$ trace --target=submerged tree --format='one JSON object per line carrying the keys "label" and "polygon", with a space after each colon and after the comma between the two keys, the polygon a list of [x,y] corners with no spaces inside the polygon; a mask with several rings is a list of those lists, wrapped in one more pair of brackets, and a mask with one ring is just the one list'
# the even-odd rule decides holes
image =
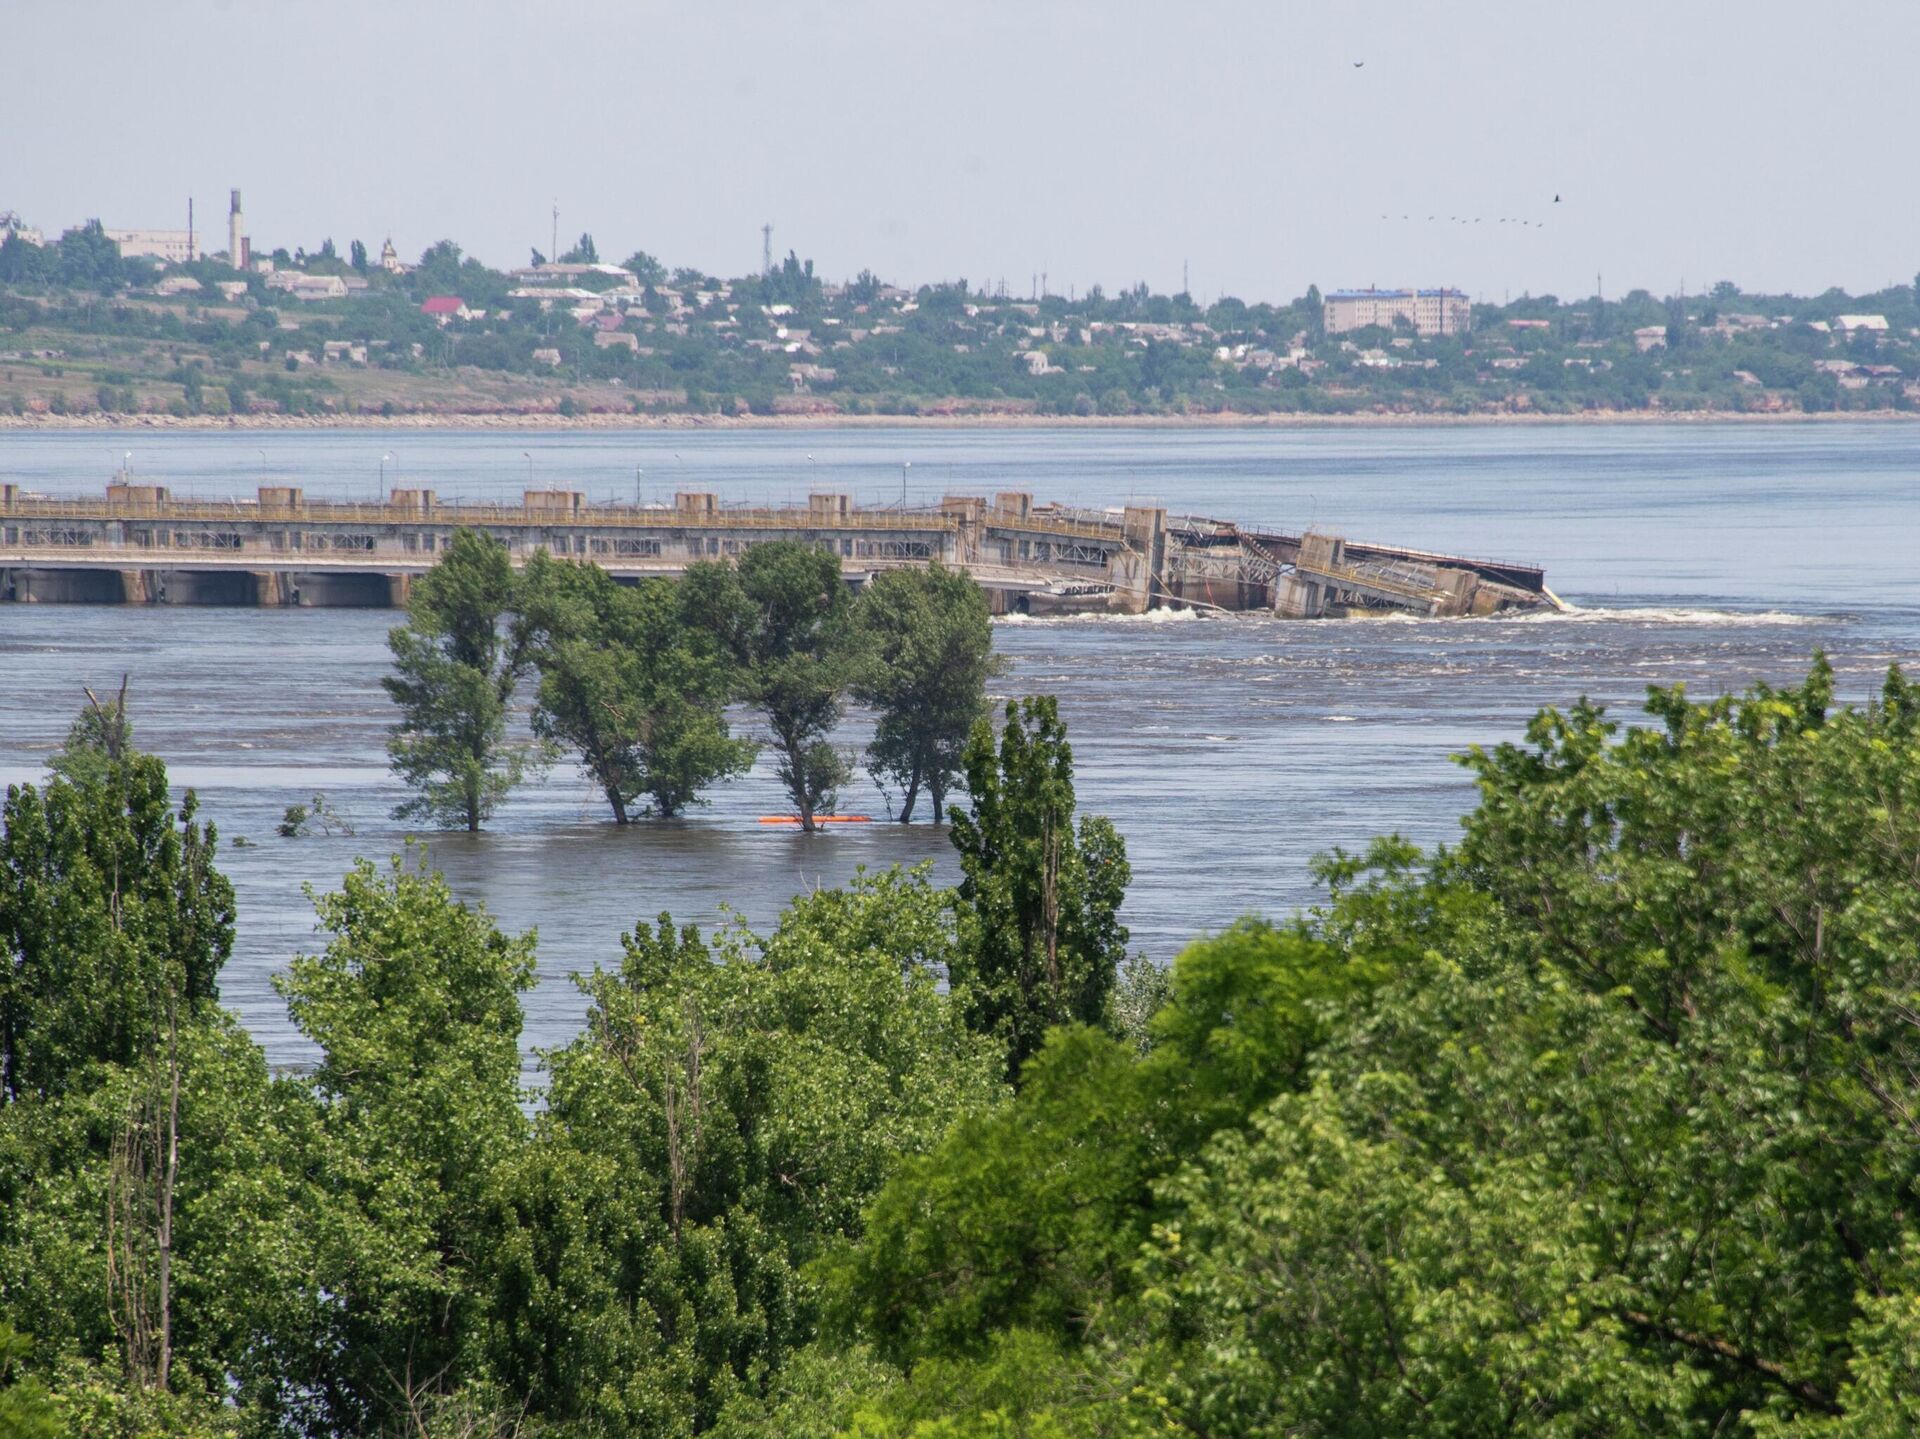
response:
{"label": "submerged tree", "polygon": [[740,677],[736,693],[764,715],[778,756],[778,772],[806,832],[815,831],[817,814],[832,812],[836,790],[848,779],[848,763],[825,738],[842,714],[842,697],[855,672],[855,637],[851,621],[851,605],[836,556],[793,540],[752,545],[733,570],[711,564],[691,567],[686,579],[692,611],[737,659]]}
{"label": "submerged tree", "polygon": [[414,584],[406,623],[388,634],[397,672],[381,682],[403,712],[388,744],[392,767],[417,793],[393,811],[396,818],[417,819],[476,832],[504,796],[522,778],[529,760],[527,749],[507,737],[508,706],[521,668],[503,633],[502,621],[513,605],[517,586],[505,545],[477,530],[460,529],[435,567]]}
{"label": "submerged tree", "polygon": [[623,587],[598,566],[552,560],[544,551],[536,555],[524,574],[514,642],[541,674],[532,723],[537,734],[571,749],[603,792],[618,824],[626,824],[634,801],[645,796],[656,814],[670,817],[696,801],[705,786],[749,767],[754,746],[729,735],[723,711],[732,666],[685,611],[690,594],[660,579]]}
{"label": "submerged tree", "polygon": [[84,689],[88,703],[73,722],[63,746],[48,762],[49,774],[77,785],[103,780],[122,759],[133,754],[132,729],[127,709],[127,678],[124,674],[117,694],[103,703],[90,687]]}
{"label": "submerged tree", "polygon": [[868,643],[854,697],[877,710],[875,735],[867,750],[871,770],[899,785],[902,792],[901,823],[911,822],[921,789],[928,791],[936,820],[944,817],[947,792],[959,775],[966,742],[986,708],[985,683],[995,670],[989,617],[983,592],[968,576],[938,565],[890,570],[875,577],[856,603],[855,618]]}
{"label": "submerged tree", "polygon": [[1074,1021],[1102,1025],[1129,934],[1117,917],[1131,875],[1122,838],[1105,817],[1083,816],[1075,833],[1072,755],[1054,698],[1043,696],[1009,703],[997,753],[991,728],[984,720],[977,724],[964,756],[971,811],[952,808],[952,841],[959,852],[963,878],[958,891],[963,939],[953,980],[967,989],[975,1025],[1002,1038],[1014,1075],[1038,1049],[1049,1027]]}

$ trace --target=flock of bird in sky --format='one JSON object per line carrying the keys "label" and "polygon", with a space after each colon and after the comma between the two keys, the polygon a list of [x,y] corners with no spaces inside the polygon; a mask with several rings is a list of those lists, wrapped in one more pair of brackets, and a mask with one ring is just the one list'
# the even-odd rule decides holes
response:
{"label": "flock of bird in sky", "polygon": [[[1545,228],[1546,221],[1526,219],[1515,217],[1500,217],[1496,223],[1504,225],[1509,224],[1538,228]],[[1448,216],[1445,222],[1465,225],[1483,223],[1483,217],[1468,217]],[[1436,222],[1441,218],[1436,215],[1430,215],[1425,218],[1429,222]],[[1404,222],[1413,220],[1414,216],[1403,214],[1401,218]],[[1380,218],[1384,220],[1391,220],[1390,214],[1383,213]],[[1560,198],[1557,194],[1554,199],[1554,203],[1560,203]]]}
{"label": "flock of bird in sky", "polygon": [[[1545,228],[1545,221],[1512,217],[1502,217],[1497,220],[1497,224],[1507,224],[1535,228]],[[1447,216],[1446,222],[1464,225],[1483,223],[1483,217],[1471,217]],[[1356,60],[1351,63],[1356,70],[1365,67],[1365,60]],[[1555,193],[1552,203],[1556,205],[1561,204],[1561,194]],[[1438,215],[1430,215],[1426,217],[1427,222],[1438,222]],[[1401,221],[1412,221],[1414,217],[1408,214],[1402,214]],[[1391,219],[1391,214],[1383,213],[1380,218],[1384,221]]]}

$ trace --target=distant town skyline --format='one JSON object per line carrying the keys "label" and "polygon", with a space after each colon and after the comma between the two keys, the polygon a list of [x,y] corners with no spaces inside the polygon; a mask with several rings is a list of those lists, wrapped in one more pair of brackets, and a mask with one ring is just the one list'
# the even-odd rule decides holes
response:
{"label": "distant town skyline", "polygon": [[556,204],[561,249],[586,230],[609,260],[643,248],[664,261],[733,276],[758,270],[765,223],[777,256],[793,250],[836,280],[867,268],[903,284],[960,277],[1025,295],[1043,274],[1053,293],[1147,282],[1155,291],[1280,300],[1320,287],[1453,285],[1477,297],[1706,288],[1728,278],[1751,290],[1875,289],[1920,270],[1915,203],[1886,163],[1920,107],[1905,71],[1920,42],[1920,7],[1873,0],[1810,21],[1785,0],[1677,9],[1640,0],[1576,10],[1490,0],[1450,7],[1220,3],[1190,14],[1138,3],[970,4],[914,12],[860,0],[829,6],[579,4],[561,25],[504,0],[389,8],[351,0],[324,9],[233,0],[181,0],[162,24],[131,2],[27,6],[10,15],[0,67],[0,204],[48,235],[92,217],[116,228],[183,228],[191,194],[203,250],[225,249],[228,190],[243,188],[255,251],[392,239],[405,258],[446,237],[499,269],[551,248]]}

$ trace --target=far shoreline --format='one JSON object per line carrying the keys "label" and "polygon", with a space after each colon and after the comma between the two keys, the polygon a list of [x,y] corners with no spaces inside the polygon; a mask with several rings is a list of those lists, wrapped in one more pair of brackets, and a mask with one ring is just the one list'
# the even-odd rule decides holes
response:
{"label": "far shoreline", "polygon": [[555,413],[437,412],[401,415],[230,416],[116,415],[0,415],[0,433],[176,431],[202,433],[479,430],[581,432],[814,431],[842,429],[901,430],[1240,430],[1535,428],[1592,425],[1676,427],[1718,425],[1821,425],[1856,422],[1909,423],[1920,419],[1920,412],[1880,409],[1868,411],[1741,413],[1718,411],[1595,411],[1576,414],[1463,414],[1068,416],[1004,413],[917,415],[778,414],[745,416],[596,414],[562,416]]}

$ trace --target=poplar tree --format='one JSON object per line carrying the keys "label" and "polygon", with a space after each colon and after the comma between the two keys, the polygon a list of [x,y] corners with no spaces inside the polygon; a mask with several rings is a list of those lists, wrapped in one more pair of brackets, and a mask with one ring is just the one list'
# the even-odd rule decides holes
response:
{"label": "poplar tree", "polygon": [[977,724],[963,757],[972,810],[953,808],[951,837],[964,874],[957,892],[961,941],[951,978],[966,989],[973,1026],[998,1036],[1006,1046],[1010,1073],[1016,1076],[1052,1026],[1073,1022],[1102,1025],[1129,934],[1117,917],[1131,874],[1122,837],[1105,817],[1083,817],[1075,829],[1072,752],[1053,696],[1010,701],[997,750],[987,721]]}
{"label": "poplar tree", "polygon": [[[173,1387],[180,1289],[175,1270],[183,1168],[192,1154],[183,1117],[201,1036],[217,1027],[217,974],[232,949],[233,890],[212,865],[217,836],[196,821],[193,794],[174,808],[163,763],[130,747],[124,687],[107,706],[92,695],[45,787],[12,786],[0,816],[0,1155],[0,1296],[41,1325],[110,1342],[121,1352],[127,1388],[140,1395],[164,1395]],[[82,1191],[86,1201],[70,1228],[49,1220]],[[59,1274],[44,1272],[53,1253],[62,1255]],[[91,1229],[104,1210],[104,1234]]]}

